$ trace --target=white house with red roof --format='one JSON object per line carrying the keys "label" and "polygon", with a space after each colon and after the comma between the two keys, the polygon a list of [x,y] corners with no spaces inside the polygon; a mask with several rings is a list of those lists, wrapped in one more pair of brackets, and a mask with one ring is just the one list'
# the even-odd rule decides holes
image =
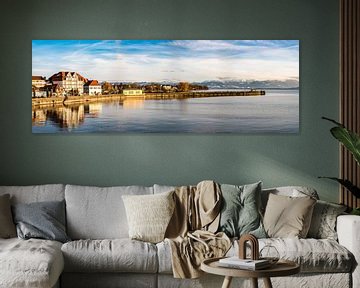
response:
{"label": "white house with red roof", "polygon": [[62,88],[64,92],[68,95],[80,95],[84,93],[84,84],[89,80],[78,73],[76,72],[61,71],[49,77],[49,81],[51,81],[53,85],[58,85],[61,90]]}
{"label": "white house with red roof", "polygon": [[99,84],[97,80],[90,80],[86,82],[83,88],[84,90],[84,94],[93,95],[98,95],[102,94],[102,88],[100,84]]}

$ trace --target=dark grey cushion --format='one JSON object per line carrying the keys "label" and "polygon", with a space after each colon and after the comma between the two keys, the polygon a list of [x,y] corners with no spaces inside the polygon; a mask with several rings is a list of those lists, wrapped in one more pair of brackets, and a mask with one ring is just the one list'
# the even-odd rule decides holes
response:
{"label": "dark grey cushion", "polygon": [[65,201],[50,201],[48,202],[37,202],[26,204],[17,204],[12,207],[13,215],[17,230],[18,237],[24,239],[36,238],[59,241],[64,243],[71,240],[66,234],[65,221]]}
{"label": "dark grey cushion", "polygon": [[250,233],[259,238],[266,238],[266,234],[262,224],[260,212],[260,204],[261,182],[240,186],[224,184],[221,185],[222,197],[223,197],[219,228],[218,230],[226,233],[230,237],[239,237],[244,234]]}

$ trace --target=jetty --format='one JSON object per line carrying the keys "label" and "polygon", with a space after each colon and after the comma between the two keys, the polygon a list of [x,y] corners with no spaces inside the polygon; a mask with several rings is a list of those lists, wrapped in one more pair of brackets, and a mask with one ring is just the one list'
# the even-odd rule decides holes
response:
{"label": "jetty", "polygon": [[111,94],[109,95],[89,95],[58,97],[54,97],[32,98],[32,108],[37,108],[49,106],[53,107],[74,104],[83,104],[101,102],[121,101],[127,99],[132,98],[148,100],[167,99],[180,99],[195,98],[218,97],[246,96],[261,96],[265,95],[265,90],[249,90],[247,91],[199,91],[179,92],[157,93],[145,93],[138,95]]}

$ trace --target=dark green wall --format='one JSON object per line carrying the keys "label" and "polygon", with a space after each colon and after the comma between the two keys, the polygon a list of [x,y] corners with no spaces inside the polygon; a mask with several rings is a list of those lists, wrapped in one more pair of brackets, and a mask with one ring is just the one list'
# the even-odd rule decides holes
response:
{"label": "dark green wall", "polygon": [[[1,39],[0,54],[1,67],[0,126],[1,132],[0,185],[22,185],[44,183],[68,183],[94,185],[118,185],[139,184],[150,185],[154,183],[177,185],[195,183],[203,179],[214,179],[222,183],[246,183],[261,179],[266,187],[277,185],[308,185],[316,188],[323,199],[334,201],[338,199],[337,185],[324,180],[316,179],[318,175],[338,175],[338,146],[327,131],[332,126],[320,119],[322,115],[338,118],[338,53],[338,0],[258,0],[254,1],[236,0],[219,1],[199,0],[135,0],[39,1],[2,0],[0,14]],[[31,39],[300,39],[300,134],[290,135],[128,135],[124,134],[62,135],[33,135],[31,131]]]}

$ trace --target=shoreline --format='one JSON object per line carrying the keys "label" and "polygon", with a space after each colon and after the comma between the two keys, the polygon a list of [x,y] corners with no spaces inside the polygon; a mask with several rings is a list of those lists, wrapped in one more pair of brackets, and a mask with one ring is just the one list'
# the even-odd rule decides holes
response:
{"label": "shoreline", "polygon": [[244,96],[261,96],[265,95],[265,90],[251,90],[249,91],[226,91],[218,92],[214,91],[210,92],[187,92],[165,93],[146,93],[139,95],[125,95],[121,94],[101,95],[96,95],[92,96],[88,95],[75,96],[61,97],[52,97],[36,98],[32,98],[32,108],[52,107],[68,105],[69,104],[80,104],[101,102],[131,99],[155,100],[160,99],[175,99],[198,98],[215,97]]}

